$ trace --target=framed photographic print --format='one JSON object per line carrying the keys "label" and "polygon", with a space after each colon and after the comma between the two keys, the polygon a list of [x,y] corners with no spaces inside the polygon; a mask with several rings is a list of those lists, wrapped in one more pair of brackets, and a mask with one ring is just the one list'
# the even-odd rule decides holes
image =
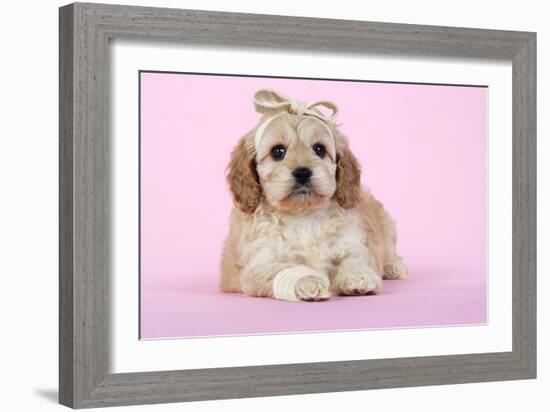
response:
{"label": "framed photographic print", "polygon": [[533,33],[77,3],[60,8],[60,403],[77,408],[534,378],[536,374],[536,162],[536,37]]}

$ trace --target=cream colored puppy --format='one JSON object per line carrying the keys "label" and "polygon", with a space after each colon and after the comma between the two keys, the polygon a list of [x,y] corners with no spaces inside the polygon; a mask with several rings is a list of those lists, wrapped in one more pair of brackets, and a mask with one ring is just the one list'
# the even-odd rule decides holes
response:
{"label": "cream colored puppy", "polygon": [[[382,279],[400,279],[407,276],[407,268],[396,253],[396,236],[395,223],[379,201],[368,191],[360,188],[360,166],[348,146],[347,140],[334,124],[338,108],[333,103],[324,101],[308,104],[290,99],[272,90],[260,90],[253,96],[257,111],[264,115],[255,129],[240,139],[232,154],[228,169],[228,181],[235,205],[230,217],[230,230],[224,245],[221,267],[221,290],[225,292],[238,292],[253,296],[273,297],[284,300],[318,301],[328,299],[332,293],[343,295],[364,295],[381,291]],[[318,107],[324,107],[333,111],[330,116],[323,114]]]}

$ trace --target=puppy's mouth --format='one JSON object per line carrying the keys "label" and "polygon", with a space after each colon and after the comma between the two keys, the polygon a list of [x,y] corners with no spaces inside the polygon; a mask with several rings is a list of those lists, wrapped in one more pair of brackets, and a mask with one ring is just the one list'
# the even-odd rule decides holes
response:
{"label": "puppy's mouth", "polygon": [[280,201],[279,206],[282,210],[293,211],[301,211],[313,208],[315,208],[324,202],[325,196],[321,195],[308,183],[306,184],[296,184],[285,198]]}
{"label": "puppy's mouth", "polygon": [[289,197],[295,196],[296,197],[304,197],[315,196],[316,194],[315,190],[308,184],[304,184],[306,185],[295,185],[292,189],[289,195]]}

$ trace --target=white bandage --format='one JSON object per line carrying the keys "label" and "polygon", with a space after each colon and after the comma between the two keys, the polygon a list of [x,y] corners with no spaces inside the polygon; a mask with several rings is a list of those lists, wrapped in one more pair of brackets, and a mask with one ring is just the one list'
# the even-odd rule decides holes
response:
{"label": "white bandage", "polygon": [[[255,135],[254,141],[256,150],[258,150],[260,143],[266,129],[271,122],[275,119],[285,114],[286,113],[280,113],[266,119],[257,129]],[[324,126],[328,133],[334,141],[334,138],[332,132],[326,123],[314,117],[311,119],[316,119],[320,124]]]}
{"label": "white bandage", "polygon": [[[269,116],[264,121],[257,129],[254,141],[256,150],[257,149],[267,126],[275,119],[285,114],[292,114],[308,116],[317,120],[325,127],[331,137],[334,137],[329,126],[336,118],[338,113],[338,109],[336,105],[330,101],[322,100],[309,103],[292,99],[273,90],[265,89],[261,89],[256,92],[253,99],[255,107],[257,112]],[[318,110],[319,106],[332,111],[327,116]]]}
{"label": "white bandage", "polygon": [[268,125],[275,119],[285,114],[286,113],[279,113],[279,114],[272,116],[268,118],[257,128],[254,141],[256,150],[258,149],[260,143],[264,133]]}
{"label": "white bandage", "polygon": [[295,289],[297,282],[301,279],[309,276],[313,276],[319,279],[328,286],[328,280],[321,276],[316,272],[306,266],[294,266],[278,273],[273,280],[273,294],[276,299],[291,301],[298,301],[300,300],[296,295]]}

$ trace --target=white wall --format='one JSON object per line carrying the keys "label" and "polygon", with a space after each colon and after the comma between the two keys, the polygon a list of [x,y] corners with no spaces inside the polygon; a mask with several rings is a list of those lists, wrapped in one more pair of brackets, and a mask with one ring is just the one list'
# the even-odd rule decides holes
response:
{"label": "white wall", "polygon": [[[55,402],[57,389],[57,58],[57,8],[64,2],[40,0],[3,2],[1,31],[2,55],[0,86],[1,123],[0,180],[3,194],[0,203],[1,279],[0,317],[2,334],[0,342],[0,373],[3,391],[0,400],[3,410],[39,411],[60,408]],[[548,81],[550,28],[544,1],[439,1],[417,0],[362,2],[356,0],[312,1],[281,0],[258,2],[240,0],[138,1],[126,0],[127,4],[174,7],[411,23],[534,31],[538,31],[539,143],[539,285],[539,380],[328,394],[137,407],[133,410],[151,410],[208,411],[238,408],[242,411],[316,409],[406,410],[442,411],[485,410],[546,410],[542,402],[548,403],[550,384],[547,350],[549,334],[549,306],[542,292],[550,285],[543,275],[550,269],[548,256],[549,226],[545,211],[550,205],[550,185],[543,183],[550,172],[549,166],[541,161],[548,159],[550,142],[543,138],[549,131],[548,105],[539,92],[550,93]]]}

